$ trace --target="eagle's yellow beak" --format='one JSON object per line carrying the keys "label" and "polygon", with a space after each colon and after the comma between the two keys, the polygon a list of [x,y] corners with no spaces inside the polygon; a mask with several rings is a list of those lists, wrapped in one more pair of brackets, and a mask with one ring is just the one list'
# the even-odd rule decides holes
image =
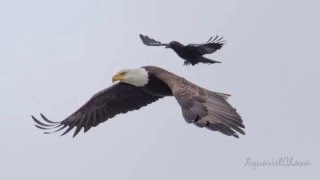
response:
{"label": "eagle's yellow beak", "polygon": [[117,81],[120,81],[125,79],[124,75],[117,74],[113,76],[112,81],[113,83]]}

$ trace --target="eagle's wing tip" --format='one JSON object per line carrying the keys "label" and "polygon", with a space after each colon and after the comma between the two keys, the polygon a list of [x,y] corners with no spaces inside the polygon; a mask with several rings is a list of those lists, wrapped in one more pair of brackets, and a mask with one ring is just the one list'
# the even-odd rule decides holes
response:
{"label": "eagle's wing tip", "polygon": [[38,120],[32,115],[31,114],[31,118],[35,121]]}

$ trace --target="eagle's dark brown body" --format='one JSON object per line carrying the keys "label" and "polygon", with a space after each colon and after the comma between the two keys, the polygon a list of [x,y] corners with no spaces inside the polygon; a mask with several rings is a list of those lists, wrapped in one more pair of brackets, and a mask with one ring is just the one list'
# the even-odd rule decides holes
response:
{"label": "eagle's dark brown body", "polygon": [[181,107],[183,116],[186,122],[194,124],[199,127],[205,127],[211,130],[218,131],[226,135],[238,137],[237,132],[244,134],[242,120],[240,116],[236,111],[226,100],[228,95],[207,90],[196,85],[176,75],[158,67],[152,66],[143,67],[148,73],[148,83],[142,87],[137,87],[133,85],[121,82],[114,85],[96,94],[86,103],[70,116],[64,120],[59,122],[53,122],[47,119],[45,116],[41,115],[45,122],[42,122],[32,116],[38,128],[46,130],[53,129],[57,129],[54,131],[58,131],[65,129],[63,135],[67,133],[72,129],[75,128],[74,136],[78,134],[83,127],[85,132],[112,117],[118,114],[140,109],[140,108],[167,96],[174,96]]}

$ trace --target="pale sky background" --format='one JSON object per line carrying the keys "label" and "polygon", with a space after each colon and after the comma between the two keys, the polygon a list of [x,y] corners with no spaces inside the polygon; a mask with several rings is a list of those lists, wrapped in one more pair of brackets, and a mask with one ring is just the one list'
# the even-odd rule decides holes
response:
{"label": "pale sky background", "polygon": [[[319,50],[320,34],[320,0],[271,0],[267,1],[249,0],[200,0],[196,1],[150,0],[140,1],[130,0],[68,0],[45,1],[41,0],[15,0],[7,1],[1,0],[0,5],[0,80],[1,84],[0,119],[0,179],[11,180],[29,179],[36,180],[86,180],[90,179],[99,180],[112,179],[116,180],[211,179],[319,179],[320,156],[319,129],[320,55]],[[61,120],[71,114],[95,93],[111,85],[111,78],[118,71],[125,68],[137,68],[146,65],[156,65],[173,72],[199,85],[208,89],[232,94],[230,102],[242,116],[246,127],[246,135],[237,139],[191,125],[187,124],[183,118],[179,106],[174,98],[166,98],[135,112],[119,115],[85,134],[81,133],[74,139],[69,135],[61,137],[57,134],[45,135],[35,127],[30,115],[39,117],[39,113],[43,113],[53,120]],[[227,42],[226,46],[215,54],[207,56],[224,62],[216,65],[182,66],[183,62],[173,51],[160,47],[147,47],[142,44],[138,36],[140,32],[163,42],[177,40],[183,43],[200,43],[217,34],[223,36]],[[291,156],[298,160],[312,162],[310,167],[259,167],[253,171],[251,167],[244,167],[248,157],[256,161],[277,159],[282,156]]]}

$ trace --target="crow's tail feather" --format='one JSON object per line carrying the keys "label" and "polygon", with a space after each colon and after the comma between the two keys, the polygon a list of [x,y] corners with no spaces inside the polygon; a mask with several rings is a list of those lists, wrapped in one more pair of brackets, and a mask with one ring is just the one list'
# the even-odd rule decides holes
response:
{"label": "crow's tail feather", "polygon": [[199,62],[207,64],[209,64],[222,63],[220,61],[212,60],[208,58],[204,57],[200,57],[199,60]]}

